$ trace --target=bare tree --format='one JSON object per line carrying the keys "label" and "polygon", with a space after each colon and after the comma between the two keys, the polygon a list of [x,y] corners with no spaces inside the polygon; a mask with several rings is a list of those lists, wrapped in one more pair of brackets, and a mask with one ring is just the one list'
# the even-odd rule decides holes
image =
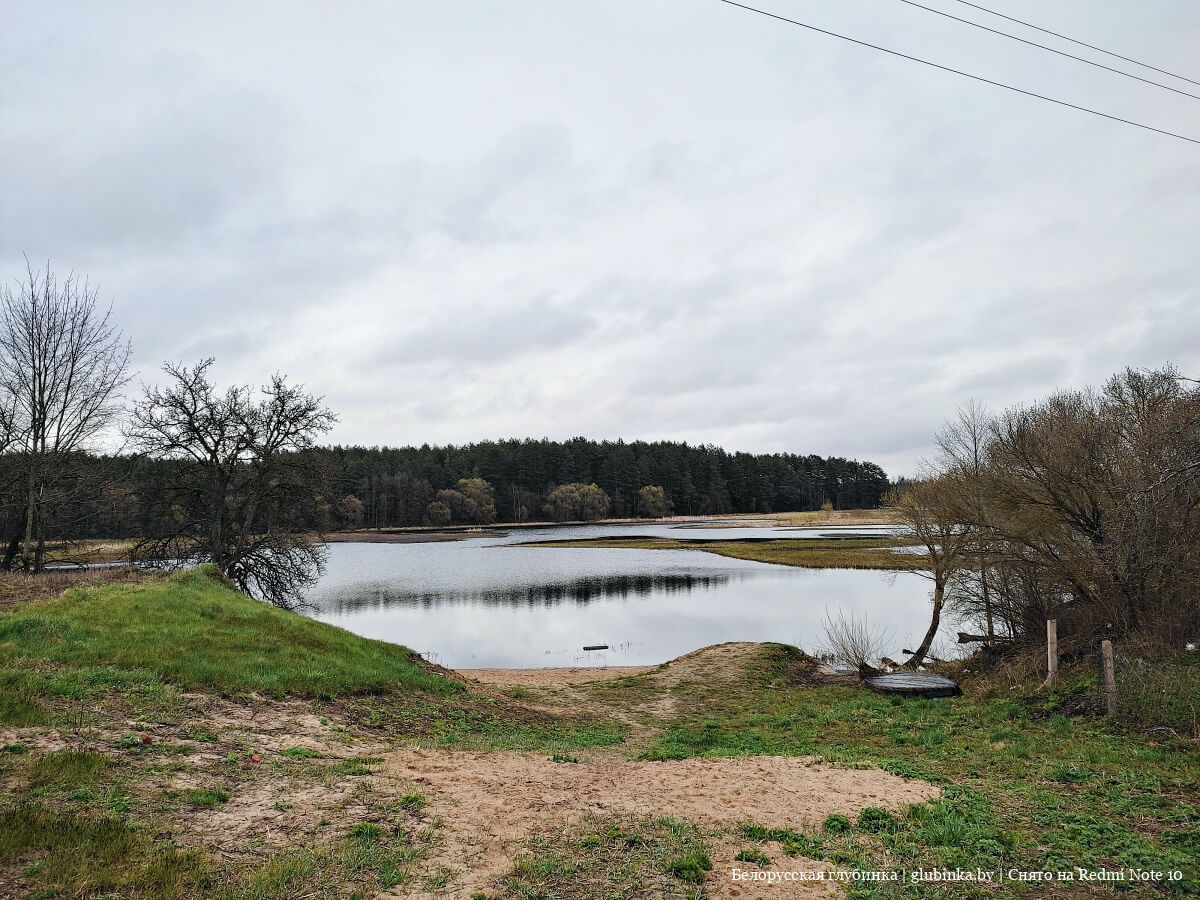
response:
{"label": "bare tree", "polygon": [[147,388],[144,399],[135,406],[130,436],[135,447],[148,454],[177,461],[169,483],[160,487],[167,528],[137,545],[136,557],[169,567],[208,561],[246,593],[285,608],[292,608],[323,571],[324,547],[310,536],[320,525],[324,475],[319,464],[308,452],[337,419],[320,400],[276,374],[256,401],[250,386],[235,386],[220,394],[209,379],[210,357],[192,368],[169,364],[162,367],[169,379],[167,386]]}
{"label": "bare tree", "polygon": [[1200,439],[1200,391],[1184,387],[1176,371],[1168,367],[1151,373],[1128,369],[1112,378],[1101,390],[1062,392],[1028,408],[1010,411],[1000,419],[990,445],[992,494],[989,531],[999,540],[1005,563],[1035,570],[1037,593],[1020,598],[1027,632],[1037,635],[1043,617],[1059,618],[1060,635],[1153,633],[1166,634],[1178,625],[1200,621],[1196,600],[1200,569],[1195,549],[1200,543],[1200,484],[1181,467]]}
{"label": "bare tree", "polygon": [[981,402],[973,398],[957,411],[956,417],[941,428],[936,436],[944,470],[960,472],[965,490],[962,499],[965,515],[973,526],[972,533],[975,539],[974,553],[976,566],[975,581],[984,618],[986,642],[990,645],[995,641],[995,622],[988,560],[990,547],[986,525],[989,519],[987,504],[988,498],[985,481],[987,446],[994,418]]}
{"label": "bare tree", "polygon": [[[48,497],[65,455],[85,448],[91,439],[112,423],[118,411],[120,389],[126,384],[130,345],[110,319],[111,310],[97,307],[98,290],[72,273],[60,283],[47,266],[40,272],[27,263],[27,273],[12,287],[0,286],[0,403],[6,440],[21,456],[24,481],[24,526],[19,537],[21,565],[30,572],[44,568]],[[5,554],[10,565],[15,552]]]}
{"label": "bare tree", "polygon": [[969,562],[974,543],[972,526],[966,524],[962,500],[964,494],[961,477],[953,475],[939,475],[891,492],[885,497],[885,504],[895,510],[901,523],[911,535],[919,541],[927,556],[928,567],[916,573],[933,581],[931,622],[921,643],[904,664],[905,668],[918,668],[924,661],[937,633],[951,582]]}

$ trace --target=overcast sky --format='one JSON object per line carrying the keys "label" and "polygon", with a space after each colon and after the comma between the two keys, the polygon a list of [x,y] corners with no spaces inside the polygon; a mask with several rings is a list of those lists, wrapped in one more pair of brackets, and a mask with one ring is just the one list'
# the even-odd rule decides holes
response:
{"label": "overcast sky", "polygon": [[[1064,387],[1096,383],[1121,367],[1174,363],[1200,376],[1200,148],[926,68],[709,0],[448,2],[7,4],[0,8],[0,276],[18,276],[28,256],[89,275],[133,342],[139,379],[153,381],[161,362],[215,356],[220,380],[260,382],[277,370],[322,395],[341,418],[331,442],[412,445],[529,436],[689,440],[740,450],[833,454],[877,461],[892,475],[911,472],[939,423],[972,396],[1000,409]],[[1200,138],[1200,103],[953,23],[893,0],[762,0],[766,9],[1072,102]],[[1200,80],[1200,4],[1186,0],[993,0],[995,8]],[[941,9],[1019,31],[953,0],[926,0]]]}

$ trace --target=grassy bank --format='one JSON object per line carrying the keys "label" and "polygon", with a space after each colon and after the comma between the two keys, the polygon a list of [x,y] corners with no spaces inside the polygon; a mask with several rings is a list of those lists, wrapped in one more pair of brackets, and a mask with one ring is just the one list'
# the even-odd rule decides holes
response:
{"label": "grassy bank", "polygon": [[537,542],[519,545],[546,547],[699,550],[733,558],[806,568],[836,568],[911,571],[925,567],[924,557],[919,554],[896,552],[893,548],[910,545],[905,539],[889,537],[857,539],[750,539],[728,540],[679,540],[663,538],[602,538]]}
{"label": "grassy bank", "polygon": [[[403,648],[366,638],[251,600],[202,569],[167,577],[133,576],[105,584],[96,575],[50,599],[15,578],[10,584],[21,597],[0,616],[0,895],[51,897],[208,897],[229,898],[374,896],[377,889],[409,882],[424,884],[419,863],[436,837],[437,823],[420,813],[424,802],[418,793],[375,794],[381,752],[399,741],[458,747],[535,749],[549,754],[618,743],[625,729],[617,723],[589,715],[553,715],[469,687]],[[274,845],[252,830],[235,857],[206,850],[222,833],[195,830],[195,815],[245,808],[248,820],[264,815],[264,793],[275,798],[265,812],[274,818],[292,816],[298,838]]]}
{"label": "grassy bank", "polygon": [[447,695],[462,690],[461,684],[433,672],[409,650],[355,635],[250,599],[219,583],[206,568],[136,585],[116,584],[77,588],[58,598],[18,608],[0,621],[3,666],[31,684],[53,685],[78,697],[103,684],[107,672],[149,683],[169,683],[180,690],[325,696],[394,689]]}
{"label": "grassy bank", "polygon": [[[0,615],[0,895],[51,897],[367,898],[385,892],[438,893],[463,874],[450,814],[429,787],[389,775],[384,760],[392,749],[418,741],[439,763],[441,748],[466,748],[486,756],[499,749],[533,750],[546,765],[570,768],[585,759],[656,761],[763,755],[815,757],[842,767],[871,767],[936,784],[941,796],[903,809],[872,807],[815,821],[747,821],[722,829],[683,818],[594,811],[579,823],[531,838],[482,896],[495,898],[706,897],[724,875],[715,861],[736,859],[748,869],[804,868],[806,858],[846,870],[945,868],[1068,870],[1131,867],[1181,873],[1180,880],[1121,888],[1131,895],[1200,895],[1200,745],[1168,732],[1122,728],[1097,715],[1095,671],[1067,670],[1052,693],[1031,680],[961,675],[967,696],[941,701],[899,700],[820,674],[811,659],[784,645],[730,645],[699,651],[646,674],[581,684],[521,688],[519,700],[430,667],[410,652],[250,601],[202,570],[172,577],[76,586],[57,598],[28,596]],[[964,896],[969,889],[908,884],[850,891],[857,896]],[[1077,893],[1115,894],[1113,884],[1075,884]],[[855,553],[880,550],[838,542],[819,551]]]}
{"label": "grassy bank", "polygon": [[[1200,744],[1169,733],[1146,733],[1111,724],[1092,712],[1097,699],[1094,673],[1084,669],[1068,672],[1054,693],[1029,684],[1015,688],[1006,681],[966,681],[968,696],[936,701],[882,696],[855,685],[822,680],[812,662],[792,647],[768,644],[735,685],[690,681],[669,688],[674,706],[687,712],[671,720],[641,754],[647,760],[770,754],[809,756],[848,767],[874,767],[941,785],[942,797],[896,813],[867,809],[857,817],[832,816],[818,826],[783,828],[748,821],[741,829],[744,859],[760,861],[761,868],[788,869],[794,855],[861,871],[973,868],[1054,872],[1129,868],[1180,872],[1180,879],[1149,885],[1120,885],[1122,892],[1200,896]],[[627,709],[662,699],[662,682],[653,674],[592,686],[598,703]],[[995,889],[909,884],[849,891],[851,896],[995,896]],[[1112,885],[1059,882],[1056,892],[1110,893]],[[1046,885],[1005,884],[1004,893],[1048,891]]]}

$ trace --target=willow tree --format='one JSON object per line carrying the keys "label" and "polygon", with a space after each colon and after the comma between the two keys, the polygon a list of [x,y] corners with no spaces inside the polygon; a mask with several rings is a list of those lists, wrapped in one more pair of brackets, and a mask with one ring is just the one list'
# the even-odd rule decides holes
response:
{"label": "willow tree", "polygon": [[990,647],[996,640],[996,613],[992,597],[991,550],[987,525],[989,521],[988,445],[994,425],[994,417],[980,401],[972,399],[958,409],[957,414],[937,432],[936,438],[944,471],[957,472],[960,488],[957,515],[970,524],[975,543],[973,548],[975,563],[972,577],[985,630],[984,637]]}
{"label": "willow tree", "polygon": [[111,425],[119,409],[119,394],[127,379],[130,345],[111,320],[111,308],[98,307],[98,289],[71,272],[61,283],[47,266],[42,272],[27,264],[25,275],[12,286],[0,286],[0,426],[10,450],[18,458],[23,490],[23,529],[10,537],[3,564],[8,568],[18,554],[24,569],[36,572],[44,569],[48,508],[66,456],[85,449],[98,434]]}
{"label": "willow tree", "polygon": [[1191,467],[1200,441],[1200,389],[1169,366],[1154,371],[1124,370],[1098,390],[1063,391],[1031,406],[1008,411],[996,424],[988,447],[990,491],[987,520],[997,558],[1007,569],[1024,569],[1036,578],[1034,591],[1018,594],[1011,603],[1021,616],[1015,628],[1026,636],[1038,636],[1044,618],[1059,618],[1060,636],[1113,637],[1135,633],[1181,646],[1200,621],[1200,556],[1200,480]]}
{"label": "willow tree", "polygon": [[905,668],[917,668],[925,661],[939,628],[949,589],[956,576],[971,563],[975,546],[974,528],[967,522],[963,506],[964,488],[962,475],[954,473],[935,476],[892,491],[885,498],[885,504],[895,512],[899,521],[925,552],[927,566],[916,573],[933,582],[931,620],[923,639],[904,664]]}
{"label": "willow tree", "polygon": [[130,436],[136,448],[149,455],[174,461],[169,480],[157,489],[164,530],[139,543],[134,556],[169,567],[208,561],[247,594],[285,608],[295,607],[324,569],[324,548],[312,535],[322,522],[322,502],[326,487],[323,468],[310,452],[319,436],[328,431],[337,419],[317,398],[276,374],[257,396],[249,386],[234,386],[220,392],[209,379],[210,357],[192,368],[165,364],[166,386],[148,388],[143,400],[135,406]]}

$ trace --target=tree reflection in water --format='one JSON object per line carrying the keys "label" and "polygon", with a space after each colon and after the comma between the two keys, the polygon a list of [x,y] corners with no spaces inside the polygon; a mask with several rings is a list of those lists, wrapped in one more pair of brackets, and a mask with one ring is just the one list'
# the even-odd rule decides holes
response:
{"label": "tree reflection in water", "polygon": [[725,585],[732,579],[730,574],[657,573],[647,574],[588,576],[548,583],[509,584],[480,590],[461,589],[436,591],[406,589],[403,585],[383,583],[355,583],[351,591],[332,590],[314,605],[324,613],[346,613],[391,607],[426,608],[447,604],[522,607],[552,607],[569,601],[582,606],[597,600],[648,596],[656,592],[670,594]]}

